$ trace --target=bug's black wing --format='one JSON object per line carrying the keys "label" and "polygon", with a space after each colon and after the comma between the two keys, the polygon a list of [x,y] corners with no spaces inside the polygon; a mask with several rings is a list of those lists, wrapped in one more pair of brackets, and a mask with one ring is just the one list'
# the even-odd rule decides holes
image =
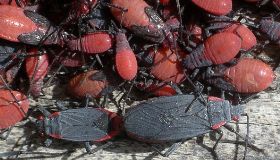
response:
{"label": "bug's black wing", "polygon": [[[201,99],[194,101],[194,95],[176,95],[178,96],[166,97],[161,97],[156,99],[152,99],[140,104],[133,108],[128,111],[125,118],[125,128],[128,134],[134,138],[138,139],[142,141],[151,142],[169,142],[182,140],[190,138],[209,132],[211,129],[208,119],[207,114],[207,107],[202,103]],[[191,107],[187,111],[186,108],[192,103]]]}
{"label": "bug's black wing", "polygon": [[58,130],[59,130],[58,134],[61,135],[61,138],[66,140],[75,141],[94,141],[99,139],[107,135],[109,128],[109,118],[107,114],[106,113],[94,108],[84,108],[80,109],[74,109],[63,111],[57,119],[59,125]]}

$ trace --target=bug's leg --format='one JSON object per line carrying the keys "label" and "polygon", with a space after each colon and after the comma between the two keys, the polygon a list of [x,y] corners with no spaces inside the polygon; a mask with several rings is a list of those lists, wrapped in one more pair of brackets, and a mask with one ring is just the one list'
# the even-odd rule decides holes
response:
{"label": "bug's leg", "polygon": [[224,99],[225,99],[225,91],[223,90],[221,90],[221,98]]}
{"label": "bug's leg", "polygon": [[101,107],[104,108],[107,106],[108,102],[108,94],[106,94],[105,96],[104,94],[104,99],[101,104]]}
{"label": "bug's leg", "polygon": [[107,142],[91,150],[91,153],[94,153],[100,150],[108,147],[114,143],[112,142]]}
{"label": "bug's leg", "polygon": [[62,102],[64,101],[57,101],[56,100],[55,105],[59,110],[63,111],[68,109],[69,108],[65,107],[65,103]]}
{"label": "bug's leg", "polygon": [[85,148],[87,152],[87,153],[92,154],[92,150],[91,147],[90,142],[85,142],[84,145],[85,143]]}
{"label": "bug's leg", "polygon": [[52,141],[51,139],[47,139],[44,141],[44,145],[47,147],[49,147],[51,145]]}
{"label": "bug's leg", "polygon": [[202,135],[200,136],[198,136],[196,140],[197,143],[199,144],[203,144],[204,138],[206,136]]}
{"label": "bug's leg", "polygon": [[218,133],[220,135],[214,145],[212,149],[215,153],[215,150],[218,144],[223,136],[223,131],[219,129],[215,131],[217,132],[215,133]]}
{"label": "bug's leg", "polygon": [[103,69],[104,67],[104,66],[101,60],[99,55],[97,53],[95,56],[98,63]]}
{"label": "bug's leg", "polygon": [[39,111],[43,113],[42,114],[46,117],[50,116],[51,114],[51,113],[41,106],[38,106]]}
{"label": "bug's leg", "polygon": [[178,86],[177,84],[170,82],[169,85],[175,90],[177,94],[183,94],[181,90]]}
{"label": "bug's leg", "polygon": [[157,148],[154,146],[151,147],[159,154],[164,157],[167,157],[171,154],[177,149],[180,147],[183,142],[181,142],[183,141],[172,144],[172,146],[168,148],[168,150],[163,153]]}
{"label": "bug's leg", "polygon": [[250,95],[241,100],[240,104],[246,104],[247,103],[253,99],[259,98],[259,95],[255,94],[251,95]]}
{"label": "bug's leg", "polygon": [[86,97],[83,103],[82,102],[82,106],[85,106],[83,107],[88,108],[91,97],[92,98],[89,94],[86,94],[85,98]]}
{"label": "bug's leg", "polygon": [[194,79],[198,74],[200,70],[197,68],[196,68],[190,76],[190,79]]}
{"label": "bug's leg", "polygon": [[[2,132],[0,134],[0,139],[5,140],[7,139],[10,134],[13,127],[14,126],[10,127]],[[4,134],[5,132],[5,136]]]}
{"label": "bug's leg", "polygon": [[260,4],[258,4],[258,7],[260,7],[268,3],[270,0],[264,0],[260,1]]}

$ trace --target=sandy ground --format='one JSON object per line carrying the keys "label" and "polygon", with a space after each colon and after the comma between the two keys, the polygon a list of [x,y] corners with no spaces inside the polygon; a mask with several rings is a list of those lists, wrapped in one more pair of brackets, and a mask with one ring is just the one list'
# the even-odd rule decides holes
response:
{"label": "sandy ground", "polygon": [[[31,134],[36,133],[29,125],[22,125],[26,122],[22,122],[22,124],[18,124],[12,131],[11,134],[6,141],[0,141],[0,153],[11,151],[26,150],[28,147],[30,151],[26,154],[22,154],[17,157],[19,159],[96,159],[165,159],[183,159],[192,160],[213,159],[212,154],[204,146],[213,147],[214,141],[210,140],[209,135],[205,138],[204,145],[198,145],[195,138],[187,141],[178,148],[173,154],[166,158],[156,154],[150,145],[149,145],[122,137],[114,141],[112,145],[93,154],[88,155],[83,147],[83,144],[70,143],[63,141],[56,141],[49,147],[44,147],[41,140],[42,138]],[[259,93],[260,97],[249,102],[246,106],[246,111],[250,117],[250,141],[259,148],[264,149],[263,153],[256,151],[251,148],[248,149],[247,160],[273,160],[280,159],[280,105],[280,98],[279,91],[276,87],[280,84],[278,79],[273,86],[274,90],[270,90],[265,92]],[[224,128],[224,135],[223,139],[224,143],[219,144],[217,148],[217,153],[220,159],[243,159],[244,146],[231,143],[225,143],[229,140],[236,141],[236,137],[234,133],[229,133]],[[246,119],[242,117],[240,127],[240,133],[244,136],[246,133],[246,125],[241,123],[246,122]],[[46,103],[46,100],[42,100],[38,103]],[[276,74],[279,75],[279,68]],[[15,157],[10,157],[10,159],[15,159]],[[53,104],[50,100],[48,103]],[[168,145],[162,146],[167,147]]]}

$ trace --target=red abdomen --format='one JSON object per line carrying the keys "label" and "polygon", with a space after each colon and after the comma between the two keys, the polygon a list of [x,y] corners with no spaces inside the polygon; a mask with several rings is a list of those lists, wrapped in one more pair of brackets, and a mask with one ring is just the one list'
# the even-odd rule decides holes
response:
{"label": "red abdomen", "polygon": [[225,15],[232,11],[232,0],[193,0],[191,1],[199,7],[212,14],[217,15]]}
{"label": "red abdomen", "polygon": [[84,98],[87,94],[93,97],[99,97],[104,88],[107,87],[108,84],[106,78],[99,78],[95,80],[94,79],[100,71],[96,70],[92,70],[85,73],[80,74],[71,79],[68,84],[68,93],[75,97],[80,98]]}
{"label": "red abdomen", "polygon": [[[0,90],[0,130],[3,129],[4,129],[16,124],[18,122],[22,120],[25,116],[29,108],[29,101],[26,96],[19,92],[15,91],[4,90]],[[16,100],[15,100],[12,94],[14,95],[16,99]],[[18,103],[20,104],[15,103],[17,99]]]}
{"label": "red abdomen", "polygon": [[259,60],[255,59],[247,58],[242,58],[235,66],[228,68],[225,72],[225,76],[228,81],[235,87],[237,92],[244,93],[254,93],[259,92],[265,89],[270,86],[273,81],[275,77],[275,75],[272,70],[270,66]]}
{"label": "red abdomen", "polygon": [[[154,59],[154,63],[151,70],[151,74],[160,80],[167,81],[165,82],[171,81],[175,83],[179,83],[183,81],[185,78],[185,72],[180,62],[177,58],[176,54],[172,52],[169,48],[161,47],[156,53]],[[180,53],[180,56],[184,56],[184,53]]]}
{"label": "red abdomen", "polygon": [[98,33],[93,33],[86,35],[81,38],[69,41],[67,44],[68,48],[71,50],[79,51],[84,53],[91,54],[95,54],[102,53],[108,50],[112,47],[112,37],[108,33],[102,32],[96,32]]}
{"label": "red abdomen", "polygon": [[116,57],[115,62],[117,71],[120,76],[121,77],[125,80],[131,80],[136,76],[138,68],[136,57],[134,53],[130,47],[125,34],[123,33],[118,33],[118,35],[116,37]]}
{"label": "red abdomen", "polygon": [[208,60],[211,60],[213,64],[222,64],[228,62],[234,58],[238,53],[241,48],[241,39],[236,35],[232,33],[222,32],[223,33],[219,33],[212,36],[207,39],[206,40],[204,44],[205,46],[204,53]]}
{"label": "red abdomen", "polygon": [[25,15],[23,12],[24,10],[21,8],[16,7],[8,5],[0,5],[0,38],[15,42],[19,42],[18,37],[20,35],[24,33],[29,33],[35,31],[37,28],[36,24],[33,22],[27,17]]}

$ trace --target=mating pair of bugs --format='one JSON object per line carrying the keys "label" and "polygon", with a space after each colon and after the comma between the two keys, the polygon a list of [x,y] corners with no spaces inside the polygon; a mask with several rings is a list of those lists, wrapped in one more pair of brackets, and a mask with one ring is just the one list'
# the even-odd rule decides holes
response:
{"label": "mating pair of bugs", "polygon": [[[249,117],[245,114],[242,105],[232,105],[226,100],[215,97],[208,97],[206,102],[203,97],[189,94],[162,97],[150,99],[128,109],[124,116],[122,117],[113,112],[100,108],[92,108],[88,107],[76,109],[70,109],[54,113],[50,113],[41,107],[41,111],[45,114],[45,118],[39,119],[36,124],[40,131],[52,138],[61,139],[76,142],[84,142],[88,152],[93,152],[89,142],[102,142],[111,139],[124,132],[130,137],[139,141],[153,144],[158,143],[175,142],[167,151],[163,153],[157,150],[161,155],[166,156],[170,155],[183,141],[191,138],[201,136],[212,131],[216,132],[220,135],[217,141],[213,147],[214,151],[223,134],[220,128],[223,126],[245,140],[245,155],[247,150],[247,146],[254,146],[248,142],[248,136],[249,128],[247,128],[247,134],[245,138],[238,133],[227,123],[233,120],[237,121],[241,115],[247,116],[247,126],[249,123]],[[98,147],[102,148],[108,144],[103,145]]]}

